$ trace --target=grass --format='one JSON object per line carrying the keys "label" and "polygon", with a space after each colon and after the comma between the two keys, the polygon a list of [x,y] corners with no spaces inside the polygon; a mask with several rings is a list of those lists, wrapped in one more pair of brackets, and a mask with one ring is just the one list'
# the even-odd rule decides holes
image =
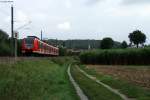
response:
{"label": "grass", "polygon": [[[0,100],[79,100],[69,80],[66,72],[67,68],[67,64],[64,64],[67,59],[65,58],[59,58],[59,60],[54,62],[52,61],[57,59],[58,58],[54,58],[53,60],[46,59],[40,60],[26,60],[17,62],[14,64],[0,64]],[[63,61],[63,65],[62,63]]]}
{"label": "grass", "polygon": [[76,67],[72,66],[71,69],[71,73],[74,78],[78,84],[79,84],[81,88],[88,97],[90,100],[111,100],[109,99],[114,100],[122,100],[119,96],[115,94],[108,90],[104,87],[92,80],[83,75]]}
{"label": "grass", "polygon": [[80,66],[81,68],[87,72],[87,73],[96,77],[101,81],[106,84],[116,89],[117,89],[122,93],[126,95],[130,98],[136,98],[138,100],[150,100],[150,91],[149,89],[145,89],[142,87],[132,83],[130,83],[124,80],[113,77],[109,75],[106,75],[98,73],[93,69],[88,69],[84,66]]}

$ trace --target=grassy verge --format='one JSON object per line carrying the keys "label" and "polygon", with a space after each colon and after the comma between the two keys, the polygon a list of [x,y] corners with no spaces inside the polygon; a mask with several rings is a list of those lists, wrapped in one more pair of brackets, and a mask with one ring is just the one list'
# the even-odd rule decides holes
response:
{"label": "grassy verge", "polygon": [[122,100],[119,96],[111,92],[105,88],[94,81],[88,78],[81,73],[76,67],[72,66],[71,69],[71,73],[72,75],[76,81],[80,86],[84,92],[88,97],[90,100],[111,100],[109,99],[114,100]]}
{"label": "grassy verge", "polygon": [[[27,60],[17,62],[14,64],[1,64],[0,67],[0,100],[78,100],[78,98],[69,80],[66,72],[67,66],[68,65],[64,64],[66,60],[65,58],[60,58],[59,60],[54,62],[51,58],[51,60],[47,59],[41,60],[35,60],[31,61]],[[56,60],[57,58],[53,59]]]}
{"label": "grassy verge", "polygon": [[126,95],[130,98],[136,98],[138,100],[150,100],[150,90],[146,89],[144,89],[144,88],[134,84],[128,82],[124,80],[113,77],[109,75],[106,75],[98,73],[93,69],[88,69],[84,66],[80,66],[81,68],[87,72],[87,73],[96,77],[101,81],[106,84],[116,89],[117,89],[122,93]]}

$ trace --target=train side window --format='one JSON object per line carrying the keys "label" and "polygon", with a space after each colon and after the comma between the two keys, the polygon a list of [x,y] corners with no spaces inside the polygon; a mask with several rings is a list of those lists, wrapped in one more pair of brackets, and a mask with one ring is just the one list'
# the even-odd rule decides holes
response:
{"label": "train side window", "polygon": [[47,50],[47,45],[45,45],[45,50]]}
{"label": "train side window", "polygon": [[38,47],[40,50],[40,41],[38,41]]}
{"label": "train side window", "polygon": [[40,47],[42,50],[43,46],[42,43],[40,41]]}

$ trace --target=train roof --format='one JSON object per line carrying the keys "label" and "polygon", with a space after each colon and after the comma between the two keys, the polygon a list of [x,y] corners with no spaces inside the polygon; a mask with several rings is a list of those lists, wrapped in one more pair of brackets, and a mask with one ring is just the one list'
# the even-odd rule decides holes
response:
{"label": "train roof", "polygon": [[27,38],[36,38],[40,40],[37,36],[27,36]]}

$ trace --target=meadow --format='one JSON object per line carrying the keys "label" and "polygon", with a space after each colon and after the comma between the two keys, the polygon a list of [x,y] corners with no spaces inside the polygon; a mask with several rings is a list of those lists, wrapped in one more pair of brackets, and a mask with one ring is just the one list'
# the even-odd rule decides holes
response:
{"label": "meadow", "polygon": [[117,95],[112,92],[101,85],[92,80],[88,78],[84,75],[74,66],[72,66],[71,69],[71,73],[75,80],[79,85],[80,87],[87,96],[89,99],[90,100],[110,100],[111,97],[111,100],[122,100],[122,98],[121,98]]}
{"label": "meadow", "polygon": [[[40,59],[35,59],[33,60],[29,59],[20,60],[14,63],[4,63],[0,64],[0,100],[78,100],[78,97],[75,92],[73,87],[68,78],[68,76],[66,72],[70,58],[53,58],[49,59],[39,58]],[[67,60],[68,62],[68,63],[66,62]]]}
{"label": "meadow", "polygon": [[[116,68],[116,66],[100,65],[90,65],[84,66],[86,65],[80,65],[80,68],[87,72],[89,74],[95,77],[99,80],[105,84],[106,84],[113,88],[118,90],[121,93],[127,96],[128,98],[138,100],[150,100],[150,89],[149,87],[150,83],[146,81],[148,83],[145,83],[145,77],[148,80],[147,76],[148,78],[150,74],[149,73],[145,73],[145,76],[143,76],[140,74],[136,74],[137,69],[138,71],[138,73],[143,73],[143,69],[145,72],[150,70],[149,67],[145,66],[138,66],[138,69],[137,66],[120,66]],[[137,84],[137,79],[139,81],[140,79],[140,83],[138,83]],[[95,85],[91,84],[92,86],[90,87],[93,87]],[[142,80],[140,76],[144,77],[143,78]],[[136,77],[135,79],[135,75],[137,75]]]}
{"label": "meadow", "polygon": [[117,90],[131,99],[142,100],[150,100],[150,73],[149,75],[150,70],[150,66],[124,65],[125,66],[119,65],[84,65],[80,63],[78,57],[59,57],[45,58],[35,57],[37,58],[32,57],[28,58],[21,58],[16,61],[9,61],[12,59],[7,59],[3,60],[0,64],[0,100],[79,100],[79,99],[73,86],[69,80],[67,73],[67,69],[70,64],[72,64],[71,69],[71,73],[73,77],[80,87],[90,100],[109,100],[111,97],[111,100],[123,100],[120,97],[96,82],[88,78],[76,68],[77,65],[83,70],[87,73],[93,76],[102,82]]}

